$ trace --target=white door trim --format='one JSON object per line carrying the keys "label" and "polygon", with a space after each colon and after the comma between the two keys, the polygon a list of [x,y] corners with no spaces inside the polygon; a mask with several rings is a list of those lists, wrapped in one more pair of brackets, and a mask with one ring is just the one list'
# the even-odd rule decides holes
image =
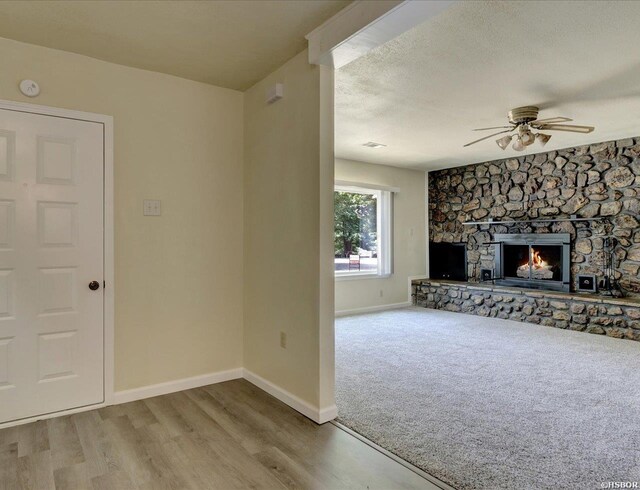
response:
{"label": "white door trim", "polygon": [[[104,150],[104,278],[105,283],[104,298],[104,403],[57,413],[50,416],[60,415],[66,412],[72,412],[85,410],[113,403],[114,395],[114,282],[114,186],[113,163],[114,154],[113,149],[113,117],[106,115],[11,101],[0,99],[0,109],[87,121],[103,124]],[[33,419],[40,419],[45,417],[41,416]],[[13,425],[11,423],[2,425]]]}

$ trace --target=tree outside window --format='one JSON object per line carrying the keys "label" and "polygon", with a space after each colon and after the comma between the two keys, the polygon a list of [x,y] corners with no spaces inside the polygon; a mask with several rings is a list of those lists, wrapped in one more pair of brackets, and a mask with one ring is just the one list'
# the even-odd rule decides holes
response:
{"label": "tree outside window", "polygon": [[336,257],[346,257],[350,254],[358,253],[359,249],[375,252],[376,248],[376,239],[377,201],[375,195],[336,191],[334,195],[335,225],[335,251]]}
{"label": "tree outside window", "polygon": [[366,188],[355,185],[336,185],[334,196],[334,269],[337,277],[350,276],[369,276],[373,275],[386,277],[392,273],[392,261],[391,256],[392,248],[391,239],[392,195],[391,191]]}

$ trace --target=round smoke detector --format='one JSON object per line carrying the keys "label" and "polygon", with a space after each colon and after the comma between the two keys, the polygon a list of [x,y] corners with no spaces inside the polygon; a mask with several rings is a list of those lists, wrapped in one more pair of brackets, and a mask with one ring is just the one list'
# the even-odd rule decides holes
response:
{"label": "round smoke detector", "polygon": [[19,86],[20,90],[25,96],[30,97],[34,97],[38,96],[40,92],[40,88],[37,82],[30,80],[26,79],[21,81]]}

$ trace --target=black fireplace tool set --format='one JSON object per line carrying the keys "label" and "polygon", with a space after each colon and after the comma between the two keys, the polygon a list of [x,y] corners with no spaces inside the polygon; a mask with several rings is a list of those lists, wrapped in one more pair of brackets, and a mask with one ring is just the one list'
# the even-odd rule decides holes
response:
{"label": "black fireplace tool set", "polygon": [[615,297],[620,297],[624,296],[623,290],[615,276],[616,263],[615,248],[618,244],[618,239],[611,236],[604,237],[603,248],[604,255],[603,272],[603,278],[599,285],[600,294]]}

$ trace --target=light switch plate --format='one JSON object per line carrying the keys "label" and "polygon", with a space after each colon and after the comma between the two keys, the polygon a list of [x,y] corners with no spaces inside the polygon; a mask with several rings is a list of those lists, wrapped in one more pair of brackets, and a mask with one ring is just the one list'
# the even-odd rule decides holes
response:
{"label": "light switch plate", "polygon": [[143,216],[161,216],[161,200],[143,200]]}

